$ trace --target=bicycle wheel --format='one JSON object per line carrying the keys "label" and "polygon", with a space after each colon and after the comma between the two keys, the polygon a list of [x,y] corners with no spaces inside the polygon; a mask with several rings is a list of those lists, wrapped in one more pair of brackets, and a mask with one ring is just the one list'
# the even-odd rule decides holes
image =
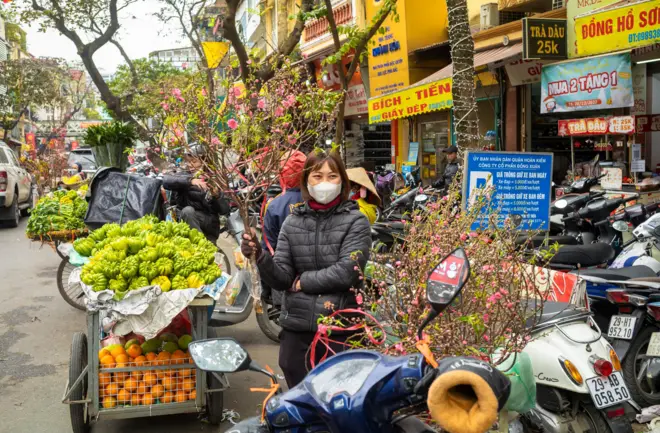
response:
{"label": "bicycle wheel", "polygon": [[64,260],[68,260],[68,258],[63,254],[62,254],[58,248],[61,243],[58,239],[54,241],[55,251],[60,258]]}
{"label": "bicycle wheel", "polygon": [[63,259],[58,268],[57,275],[57,281],[58,289],[61,295],[66,302],[73,307],[80,310],[85,311],[86,309],[84,302],[85,296],[82,287],[80,283],[69,283],[69,278],[71,274],[76,268],[75,266],[69,263],[67,258]]}

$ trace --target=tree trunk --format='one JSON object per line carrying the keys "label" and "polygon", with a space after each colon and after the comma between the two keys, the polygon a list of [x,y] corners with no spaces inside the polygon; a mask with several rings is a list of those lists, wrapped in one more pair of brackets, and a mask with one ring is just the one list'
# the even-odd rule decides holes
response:
{"label": "tree trunk", "polygon": [[346,93],[344,90],[344,94],[341,101],[338,105],[338,110],[335,123],[336,125],[335,142],[340,146],[340,150],[345,164],[346,162],[346,152],[344,136],[345,130],[345,115]]}
{"label": "tree trunk", "polygon": [[449,32],[449,40],[451,48],[451,55],[453,64],[452,91],[454,110],[454,132],[456,136],[456,143],[459,148],[471,148],[478,147],[479,143],[478,115],[475,95],[474,66],[474,44],[470,29],[467,4],[466,0],[447,0]]}
{"label": "tree trunk", "polygon": [[288,0],[281,0],[275,2],[277,9],[277,13],[276,17],[277,21],[277,43],[279,51],[283,51],[283,46],[286,41],[288,33],[288,24],[289,20],[288,15]]}

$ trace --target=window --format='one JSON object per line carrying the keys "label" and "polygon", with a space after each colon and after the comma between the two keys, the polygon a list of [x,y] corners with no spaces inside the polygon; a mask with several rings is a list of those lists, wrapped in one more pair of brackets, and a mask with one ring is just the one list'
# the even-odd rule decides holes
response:
{"label": "window", "polygon": [[5,153],[4,149],[0,149],[0,164],[9,164],[9,162]]}
{"label": "window", "polygon": [[9,156],[8,156],[10,160],[10,164],[11,164],[17,167],[19,166],[19,163],[14,152],[8,149],[5,149]]}

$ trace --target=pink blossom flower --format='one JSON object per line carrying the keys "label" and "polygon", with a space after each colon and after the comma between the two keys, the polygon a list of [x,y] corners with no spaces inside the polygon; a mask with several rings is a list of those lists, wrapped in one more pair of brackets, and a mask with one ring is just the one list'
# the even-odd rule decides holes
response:
{"label": "pink blossom flower", "polygon": [[475,232],[470,232],[469,235],[471,238],[475,238],[479,235]]}
{"label": "pink blossom flower", "polygon": [[354,270],[357,271],[359,270],[359,267],[358,266],[354,266]]}
{"label": "pink blossom flower", "polygon": [[184,134],[182,130],[177,128],[174,131],[176,137],[179,138],[183,137]]}
{"label": "pink blossom flower", "polygon": [[356,295],[356,301],[358,305],[362,305],[363,303],[363,296],[361,294],[357,294],[359,295]]}
{"label": "pink blossom flower", "polygon": [[284,122],[282,125],[283,128],[288,128],[290,125],[290,123],[288,122]]}
{"label": "pink blossom flower", "polygon": [[465,340],[463,340],[462,343],[463,345],[467,345],[469,343]]}
{"label": "pink blossom flower", "polygon": [[395,350],[401,353],[403,353],[405,350],[402,343],[398,342],[394,347]]}
{"label": "pink blossom flower", "polygon": [[246,62],[248,65],[252,64],[252,60],[248,59],[250,60],[246,60],[248,61]]}
{"label": "pink blossom flower", "polygon": [[166,102],[162,102],[164,103],[161,103],[161,105],[163,109],[163,110],[168,111],[169,109],[169,104],[166,103]]}
{"label": "pink blossom flower", "polygon": [[487,342],[491,341],[490,340],[490,339],[487,335],[483,335],[483,339]]}
{"label": "pink blossom flower", "polygon": [[215,137],[212,137],[211,142],[212,145],[216,146],[220,145],[220,141],[217,137],[213,136]]}
{"label": "pink blossom flower", "polygon": [[440,253],[440,248],[438,247],[432,247],[431,252],[432,254],[436,255]]}
{"label": "pink blossom flower", "polygon": [[237,87],[234,87],[232,90],[233,93],[236,98],[240,97],[242,92],[241,93],[241,89]]}
{"label": "pink blossom flower", "polygon": [[468,239],[468,235],[464,233],[460,235],[460,240],[462,241],[466,241]]}
{"label": "pink blossom flower", "polygon": [[171,92],[173,96],[177,97],[181,97],[182,94],[180,89],[178,88],[173,88]]}
{"label": "pink blossom flower", "polygon": [[287,140],[289,144],[294,145],[296,144],[297,140],[296,136],[292,134],[293,135],[289,135]]}
{"label": "pink blossom flower", "polygon": [[233,118],[228,120],[227,124],[230,129],[235,130],[238,126],[238,122],[234,119]]}
{"label": "pink blossom flower", "polygon": [[160,152],[161,150],[161,148],[159,147],[157,147],[155,148],[154,149],[155,152]]}
{"label": "pink blossom flower", "polygon": [[488,322],[489,320],[489,314],[487,313],[483,315],[483,320],[484,322]]}
{"label": "pink blossom flower", "polygon": [[207,95],[207,93],[206,88],[202,88],[201,92],[202,96],[206,97]]}
{"label": "pink blossom flower", "polygon": [[308,54],[307,53],[303,53],[302,56],[305,60],[306,59],[308,58]]}
{"label": "pink blossom flower", "polygon": [[284,113],[284,109],[281,107],[277,107],[274,112],[274,115],[277,117],[281,117]]}
{"label": "pink blossom flower", "polygon": [[259,99],[258,104],[257,102],[257,107],[260,109],[264,109],[266,105],[264,99]]}

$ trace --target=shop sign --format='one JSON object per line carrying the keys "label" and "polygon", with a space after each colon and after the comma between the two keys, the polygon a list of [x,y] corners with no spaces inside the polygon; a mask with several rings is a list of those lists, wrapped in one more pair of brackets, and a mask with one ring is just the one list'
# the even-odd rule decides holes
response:
{"label": "shop sign", "polygon": [[644,172],[645,170],[645,160],[639,160],[635,161],[631,161],[631,172],[636,173]]}
{"label": "shop sign", "polygon": [[633,96],[630,52],[548,65],[544,65],[542,69],[541,106],[541,113],[566,112],[587,110],[621,108],[633,106]]}
{"label": "shop sign", "polygon": [[536,83],[541,81],[541,77],[542,67],[544,63],[543,61],[535,60],[526,60],[520,59],[505,65],[505,69],[510,82],[512,86],[516,86]]}
{"label": "shop sign", "polygon": [[504,227],[508,219],[516,217],[521,221],[517,226],[517,230],[548,230],[550,223],[550,211],[553,157],[551,153],[479,152],[468,151],[465,162],[465,174],[463,187],[464,207],[473,206],[478,202],[479,189],[494,187],[492,206],[484,206],[471,228],[473,230],[488,225],[492,208],[499,209],[497,226]]}
{"label": "shop sign", "polygon": [[[315,73],[318,86],[327,90],[341,90],[341,83],[338,66],[336,63],[323,65],[324,57],[318,59],[314,60]],[[349,83],[348,88],[362,84],[362,80],[359,66],[355,71]],[[354,50],[352,50],[343,57],[341,63],[345,71],[347,71],[354,57]]]}
{"label": "shop sign", "polygon": [[622,172],[621,168],[609,167],[602,168],[602,172],[605,176],[601,179],[600,183],[602,188],[606,190],[613,190],[620,191],[622,188]]}
{"label": "shop sign", "polygon": [[558,120],[558,136],[600,135],[605,135],[608,131],[608,120],[605,118],[587,118],[583,119],[576,119]]}
{"label": "shop sign", "polygon": [[636,133],[656,132],[660,132],[660,114],[656,114],[654,115],[641,115],[635,116],[636,124]]}
{"label": "shop sign", "polygon": [[558,60],[567,59],[566,19],[533,18],[523,18],[523,59],[553,59]]}
{"label": "shop sign", "polygon": [[368,101],[366,96],[366,92],[365,88],[363,84],[358,84],[349,88],[346,94],[345,109],[345,116],[350,116],[366,114],[368,113]]}
{"label": "shop sign", "polygon": [[632,5],[628,4],[614,9],[575,18],[576,46],[578,56],[585,56],[650,45],[656,42],[660,42],[660,1],[652,0]]}
{"label": "shop sign", "polygon": [[420,114],[437,110],[448,109],[452,107],[453,103],[451,88],[452,88],[452,81],[450,77],[442,80],[403,90],[399,92],[381,97],[373,98],[369,99],[369,123],[377,123]]}
{"label": "shop sign", "polygon": [[625,135],[634,134],[635,130],[635,123],[634,116],[617,116],[609,118],[609,133],[614,134],[621,134]]}
{"label": "shop sign", "polygon": [[565,2],[566,7],[567,24],[567,34],[568,58],[577,57],[576,34],[577,29],[575,25],[575,21],[576,17],[584,15],[594,10],[603,8],[612,4],[619,2],[621,0],[572,0]]}
{"label": "shop sign", "polygon": [[[410,82],[408,60],[408,50],[406,24],[405,7],[399,7],[397,11],[398,18],[394,20],[392,13],[386,18],[381,27],[382,33],[378,32],[370,41],[368,54],[370,97],[378,96],[400,90],[409,86]],[[366,1],[366,17],[375,17],[382,6],[383,1]]]}
{"label": "shop sign", "polygon": [[646,77],[647,65],[645,64],[638,64],[632,67],[633,92],[634,102],[633,108],[631,110],[631,114],[637,115],[640,114],[646,114],[647,110],[646,97],[646,83],[647,75]]}

